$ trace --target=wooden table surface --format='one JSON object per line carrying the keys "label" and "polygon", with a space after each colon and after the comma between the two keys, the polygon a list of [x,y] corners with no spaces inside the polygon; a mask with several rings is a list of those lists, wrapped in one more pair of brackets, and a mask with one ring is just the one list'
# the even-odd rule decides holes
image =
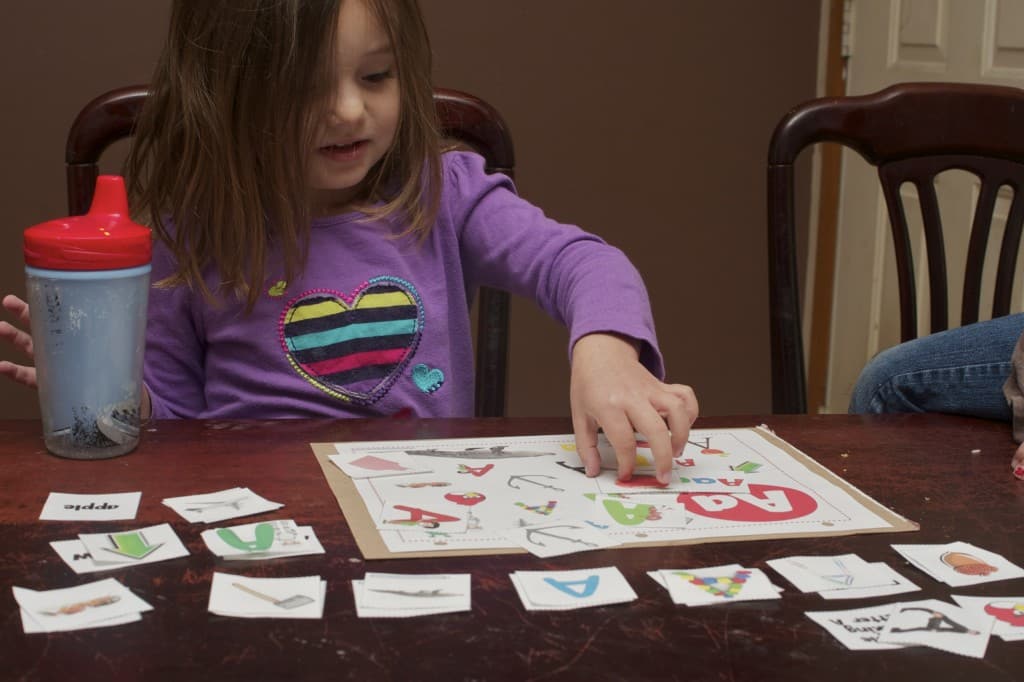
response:
{"label": "wooden table surface", "polygon": [[[38,421],[0,421],[0,598],[3,608],[0,679],[155,679],[580,680],[1024,680],[1024,642],[1007,643],[993,636],[983,661],[920,647],[893,651],[848,651],[803,614],[809,610],[835,610],[951,595],[1021,595],[1024,579],[953,589],[912,568],[890,546],[890,542],[931,543],[966,540],[1024,565],[1024,483],[1012,478],[1008,464],[1014,448],[1008,425],[963,418],[923,415],[868,418],[837,415],[703,418],[697,428],[769,425],[776,433],[893,510],[921,524],[920,532],[827,538],[725,542],[673,547],[597,551],[544,560],[526,554],[364,562],[309,447],[310,442],[571,433],[567,419],[220,422],[156,422],[134,453],[117,459],[91,462],[60,459],[44,452]],[[766,569],[765,559],[797,554],[849,553],[888,563],[923,588],[908,595],[833,602],[788,588],[781,600],[692,608],[673,605],[665,591],[644,574],[649,569],[739,564]],[[245,485],[269,499],[285,503],[285,517],[313,526],[327,554],[237,565],[214,557],[199,538],[203,524],[190,525],[161,503],[162,498]],[[109,577],[115,577],[156,608],[135,624],[65,633],[24,635],[10,585],[49,590]],[[471,573],[473,612],[408,619],[357,619],[349,581],[369,571]],[[321,575],[328,583],[323,620],[238,619],[209,614],[206,606],[214,570],[264,577]],[[75,575],[49,546],[50,541],[75,538],[77,534],[151,525],[168,521],[192,554],[185,558],[94,574]],[[514,570],[556,570],[617,565],[640,597],[631,604],[564,612],[525,612],[507,576]],[[135,522],[44,522],[37,519],[49,492],[143,492]]]}

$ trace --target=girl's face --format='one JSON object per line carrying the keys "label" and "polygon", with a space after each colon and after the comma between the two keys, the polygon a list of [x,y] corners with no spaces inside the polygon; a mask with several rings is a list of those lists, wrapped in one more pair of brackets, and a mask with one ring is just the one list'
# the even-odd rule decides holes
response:
{"label": "girl's face", "polygon": [[317,124],[308,171],[314,214],[328,214],[345,208],[355,196],[360,182],[389,149],[395,137],[399,118],[400,98],[395,59],[387,34],[361,0],[343,0],[339,11],[336,43],[334,91],[325,118]]}

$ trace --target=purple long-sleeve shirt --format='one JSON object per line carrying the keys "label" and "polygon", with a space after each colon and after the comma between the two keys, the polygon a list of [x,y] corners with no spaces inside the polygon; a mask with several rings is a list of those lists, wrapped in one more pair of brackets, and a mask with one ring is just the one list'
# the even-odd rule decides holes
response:
{"label": "purple long-sleeve shirt", "polygon": [[[267,285],[248,316],[242,304],[229,301],[215,307],[187,287],[151,290],[144,375],[152,400],[154,418],[221,418],[364,417],[410,413],[422,417],[456,417],[473,415],[474,382],[470,306],[478,286],[489,285],[529,298],[570,329],[570,346],[589,332],[615,332],[640,341],[641,360],[657,377],[663,375],[648,298],[639,274],[620,251],[576,227],[553,222],[536,207],[519,198],[507,176],[485,174],[481,156],[454,151],[443,155],[443,191],[437,223],[424,242],[414,237],[395,238],[404,228],[393,221],[368,221],[357,212],[315,220],[313,224],[308,263],[298,278],[285,283],[273,273],[284,270],[280,260],[270,257]],[[170,275],[175,264],[159,242],[154,247],[153,281]]]}

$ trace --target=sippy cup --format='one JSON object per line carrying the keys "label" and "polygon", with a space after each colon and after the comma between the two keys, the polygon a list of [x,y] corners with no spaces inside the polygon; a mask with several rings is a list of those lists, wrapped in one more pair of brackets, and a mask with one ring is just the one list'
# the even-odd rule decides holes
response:
{"label": "sippy cup", "polygon": [[53,220],[30,227],[23,233],[26,278],[44,441],[52,454],[77,459],[103,459],[128,453],[138,445],[142,366],[151,259],[151,230],[131,222],[123,179],[118,176],[99,176],[89,214]]}

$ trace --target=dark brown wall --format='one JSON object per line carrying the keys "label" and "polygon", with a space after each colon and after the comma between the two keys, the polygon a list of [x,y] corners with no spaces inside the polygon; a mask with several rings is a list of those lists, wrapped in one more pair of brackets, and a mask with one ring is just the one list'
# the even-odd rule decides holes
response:
{"label": "dark brown wall", "polygon": [[[695,386],[705,414],[755,413],[770,411],[764,204],[764,160],[771,128],[788,107],[814,95],[819,13],[818,0],[560,0],[509,2],[470,0],[423,0],[434,45],[437,84],[477,93],[502,110],[515,138],[519,192],[555,218],[584,226],[625,250],[646,276],[671,379]],[[76,110],[96,93],[124,84],[145,82],[163,38],[169,0],[53,0],[43,3],[9,3],[0,30],[0,80],[7,98],[0,114],[6,157],[1,167],[5,231],[0,236],[0,291],[24,293],[19,231],[29,225],[64,213],[63,138]],[[567,415],[568,375],[564,331],[524,301],[514,301],[510,415]],[[2,382],[0,386],[0,418],[36,415],[34,393]],[[14,350],[1,348],[0,359],[16,359]]]}

